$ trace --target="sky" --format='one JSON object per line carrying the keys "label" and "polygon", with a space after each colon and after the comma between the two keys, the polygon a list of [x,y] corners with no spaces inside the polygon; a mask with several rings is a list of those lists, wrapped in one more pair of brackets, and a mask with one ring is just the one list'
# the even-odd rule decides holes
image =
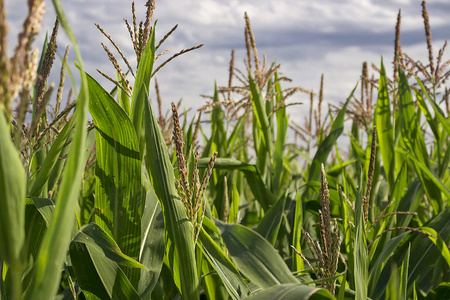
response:
{"label": "sky", "polygon": [[[245,56],[244,29],[244,13],[247,12],[250,18],[260,56],[265,52],[269,63],[276,60],[281,66],[280,72],[293,80],[291,86],[298,86],[318,92],[321,74],[324,74],[324,101],[335,104],[346,99],[359,79],[363,60],[379,66],[382,55],[389,73],[393,56],[395,27],[398,10],[402,10],[402,34],[401,41],[404,52],[416,59],[426,62],[428,56],[426,47],[423,21],[421,15],[421,0],[318,0],[314,1],[294,0],[228,0],[156,0],[155,21],[157,18],[157,41],[177,23],[179,27],[160,49],[170,48],[166,58],[179,51],[200,44],[205,44],[202,48],[181,56],[167,65],[156,75],[165,107],[169,108],[171,102],[183,99],[184,106],[198,108],[206,103],[200,94],[212,95],[215,81],[219,86],[226,85],[228,80],[228,66],[232,49],[236,50],[236,66],[244,69],[243,60]],[[127,57],[135,57],[123,18],[131,19],[131,0],[60,0],[80,45],[86,70],[109,89],[114,87],[96,72],[97,68],[114,77],[114,71],[100,43],[110,44],[93,24],[98,23],[111,35]],[[427,4],[431,24],[435,55],[450,34],[450,0],[429,0]],[[7,18],[10,26],[9,37],[10,48],[14,47],[17,40],[16,36],[26,14],[26,0],[6,0]],[[289,114],[294,121],[301,122],[304,112],[308,111],[309,96],[297,93],[290,101],[303,102],[307,105],[290,108]],[[41,47],[45,32],[51,32],[54,21],[54,12],[51,1],[47,1],[44,23],[35,47]],[[136,0],[138,20],[143,20],[146,8],[144,0]],[[70,44],[66,36],[60,33],[58,52],[63,55],[65,46]]]}

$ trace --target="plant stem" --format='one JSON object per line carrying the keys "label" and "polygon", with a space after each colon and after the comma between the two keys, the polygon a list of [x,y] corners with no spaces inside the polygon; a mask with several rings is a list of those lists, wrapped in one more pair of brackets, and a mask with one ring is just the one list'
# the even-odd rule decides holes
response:
{"label": "plant stem", "polygon": [[22,299],[22,270],[16,267],[12,267],[10,270],[11,272],[12,292],[12,298],[10,299],[17,300]]}

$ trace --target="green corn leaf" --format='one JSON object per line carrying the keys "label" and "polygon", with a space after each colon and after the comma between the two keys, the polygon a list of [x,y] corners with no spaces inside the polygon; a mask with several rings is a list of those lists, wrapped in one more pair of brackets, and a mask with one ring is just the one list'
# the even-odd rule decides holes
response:
{"label": "green corn leaf", "polygon": [[[131,121],[123,110],[114,100],[91,76],[87,75],[91,102],[90,100],[89,108],[96,128],[96,167],[95,171],[96,181],[95,194],[96,222],[100,227],[111,235],[125,254],[137,259],[139,252],[141,234],[140,222],[145,201],[144,195],[141,185],[141,163],[137,138]],[[129,278],[135,283],[136,278]]]}
{"label": "green corn leaf", "polygon": [[[253,115],[252,122],[252,126],[253,144],[255,152],[257,158],[256,161],[256,165],[266,182],[270,182],[270,179],[267,178],[266,175],[272,175],[268,173],[269,169],[269,165],[271,157],[268,150],[267,151],[266,143],[264,139],[263,131],[261,127],[259,119],[254,107],[252,111]],[[271,127],[267,127],[267,130],[270,130]],[[265,107],[263,112],[265,114]],[[270,125],[268,121],[268,126]]]}
{"label": "green corn leaf", "polygon": [[215,220],[216,224],[220,231],[229,253],[235,262],[240,271],[252,282],[262,288],[266,288],[274,285],[294,283],[300,282],[294,277],[281,257],[273,247],[262,237],[257,233],[248,228],[238,224],[231,225]]}
{"label": "green corn leaf", "polygon": [[[184,150],[185,157],[186,157],[188,162],[190,162],[193,156],[194,152],[192,148],[194,143],[193,139],[194,137],[194,129],[197,118],[194,116],[189,124],[188,128],[186,133],[183,133],[185,144],[186,146]],[[183,132],[186,130],[183,126]],[[185,122],[187,122],[187,118],[185,118]],[[176,157],[176,153],[174,153],[175,155]],[[186,110],[185,113],[187,113]]]}
{"label": "green corn leaf", "polygon": [[[358,136],[356,136],[352,134],[350,137],[351,148],[353,156],[363,164],[363,166],[366,166],[367,164],[367,152],[365,151],[360,143]],[[370,150],[369,146],[368,148],[367,146],[366,150]]]}
{"label": "green corn leaf", "polygon": [[[31,284],[26,293],[26,299],[46,300],[53,298],[57,291],[60,282],[61,270],[70,242],[70,234],[73,229],[76,208],[81,186],[81,182],[84,165],[79,163],[80,159],[83,159],[85,154],[86,122],[87,120],[86,111],[89,101],[89,94],[86,76],[83,71],[81,71],[81,90],[78,96],[77,101],[76,115],[74,116],[76,125],[71,148],[62,176],[62,180],[58,194],[54,213],[50,224],[44,237],[34,270]],[[75,50],[76,56],[82,70],[84,70],[78,45],[61,6],[59,0],[53,0],[54,6],[62,26],[72,42]]]}
{"label": "green corn leaf", "polygon": [[[128,265],[143,267],[142,265],[123,254],[114,242],[112,238],[96,224],[92,223],[82,229],[80,233],[72,242],[70,246],[70,254],[72,265],[76,275],[78,283],[86,296],[91,297],[95,296],[101,299],[140,299],[138,293],[136,292],[124,273],[117,263],[124,263]],[[85,231],[90,231],[87,235]]]}
{"label": "green corn leaf", "polygon": [[428,234],[429,234],[429,238],[435,245],[438,249],[442,256],[450,267],[450,252],[448,247],[445,242],[442,238],[433,228],[427,227],[423,227],[419,230]]}
{"label": "green corn leaf", "polygon": [[263,237],[273,246],[274,246],[277,238],[281,223],[282,218],[284,214],[284,210],[286,201],[286,196],[284,195],[275,205],[270,208],[261,220],[256,228],[256,232],[257,232]]}
{"label": "green corn leaf", "polygon": [[250,291],[237,269],[234,265],[204,229],[202,228],[199,235],[198,243],[208,261],[217,273],[227,290],[230,296],[234,299],[244,299],[250,292]]}
{"label": "green corn leaf", "polygon": [[274,85],[273,78],[269,78],[269,79],[266,85],[266,96],[268,100],[264,102],[265,106],[265,110],[269,123],[269,127],[272,132],[272,136],[276,135],[275,134],[275,131],[274,114],[272,113],[276,104]]}
{"label": "green corn leaf", "polygon": [[425,88],[419,78],[416,78],[417,81],[423,93],[431,104],[435,113],[436,118],[437,118],[442,125],[447,134],[450,135],[450,121],[445,117],[444,113],[439,106],[428,94]]}
{"label": "green corn leaf", "polygon": [[[115,88],[118,92],[118,101],[120,106],[125,112],[129,117],[130,114],[130,101],[129,97],[126,92],[116,86],[115,87]],[[119,72],[116,71],[116,79],[126,90],[126,84],[123,80],[119,73]]]}
{"label": "green corn leaf", "polygon": [[[217,158],[214,165],[214,169],[233,170],[238,170],[243,172],[251,190],[256,199],[262,206],[265,211],[266,211],[274,204],[275,200],[272,194],[268,190],[265,185],[261,175],[259,171],[255,165],[228,158]],[[209,158],[200,158],[198,164],[198,168],[205,168],[208,166]]]}
{"label": "green corn leaf", "polygon": [[408,150],[414,154],[410,157],[416,156],[415,161],[419,161],[421,163],[414,163],[414,166],[427,196],[433,204],[434,212],[437,213],[442,210],[443,206],[441,193],[432,187],[434,182],[433,178],[429,176],[429,172],[428,170],[431,166],[424,139],[417,115],[408,81],[402,69],[399,69],[399,76],[400,80],[399,85],[399,121],[401,128],[401,134],[402,140]]}
{"label": "green corn leaf", "polygon": [[139,262],[146,266],[148,270],[142,270],[138,287],[138,291],[142,299],[149,299],[153,290],[156,285],[162,269],[165,248],[164,245],[164,218],[161,206],[152,188],[151,187],[147,193],[146,202],[141,223],[141,244],[139,256]]}
{"label": "green corn leaf", "polygon": [[345,286],[347,282],[347,272],[345,272],[342,279],[341,283],[342,284],[338,286],[338,291],[337,300],[345,300],[345,293],[346,291]]}
{"label": "green corn leaf", "polygon": [[[275,151],[273,164],[274,166],[273,191],[278,191],[281,184],[281,177],[283,169],[284,153],[286,150],[287,135],[288,125],[288,118],[286,112],[286,108],[284,107],[276,110],[277,130],[277,137],[275,145]],[[278,74],[276,71],[275,76],[276,84],[275,82],[276,103],[279,104],[283,99],[282,89],[280,84],[278,80]]]}
{"label": "green corn leaf", "polygon": [[[383,233],[386,228],[391,228],[399,225],[398,224],[394,225],[395,223],[395,218],[388,218],[390,219],[381,220],[375,228],[377,227],[376,236],[381,235],[379,238],[375,239],[371,247],[369,255],[371,261],[374,259],[379,259],[381,254],[385,253],[384,249],[388,246],[388,244],[391,240],[391,232]],[[397,176],[395,180],[394,185],[391,191],[389,198],[389,202],[394,200],[390,207],[386,210],[385,215],[394,212],[397,208],[399,203],[402,198],[406,186],[407,178],[407,170],[406,163],[403,163]],[[377,274],[377,269],[374,266],[371,272],[369,286],[369,294],[373,293],[372,292],[374,277],[371,275]],[[381,264],[379,267],[380,268],[378,271],[381,272]],[[385,260],[389,257],[384,257]],[[376,277],[375,281],[379,279]]]}
{"label": "green corn leaf", "polygon": [[439,140],[440,134],[439,136],[439,131],[436,122],[427,106],[423,97],[417,89],[414,89],[414,93],[416,97],[418,105],[425,117],[429,126],[433,133],[436,140]]}
{"label": "green corn leaf", "polygon": [[47,227],[48,227],[52,218],[54,212],[55,206],[54,200],[46,198],[33,198],[35,197],[31,198],[37,210],[38,210],[45,222]]}
{"label": "green corn leaf", "polygon": [[3,111],[0,109],[0,208],[0,260],[7,263],[11,271],[12,276],[13,296],[19,299],[21,296],[21,273],[24,267],[24,261],[21,253],[24,246],[25,236],[25,207],[26,185],[26,175],[19,154],[10,138],[9,128]]}
{"label": "green corn leaf", "polygon": [[[226,155],[227,140],[227,136],[224,123],[224,114],[220,105],[216,105],[213,109],[211,115],[211,130],[213,142],[215,146],[212,147],[214,148],[213,152],[217,151],[219,157],[225,157]],[[217,88],[217,84],[215,84],[214,89],[214,94],[213,103],[219,103],[219,98]]]}
{"label": "green corn leaf", "polygon": [[[66,162],[66,158],[70,150],[72,135],[73,137],[73,130],[72,130],[68,137],[65,145],[62,149],[60,153],[57,161],[54,165],[50,173],[47,183],[47,187],[48,191],[56,192],[59,185],[61,179],[61,175],[64,168]],[[88,138],[86,142],[86,149],[93,148],[93,143],[91,143],[90,139]],[[49,153],[53,151],[50,149]],[[89,137],[89,131],[87,136]],[[52,148],[54,146],[52,143]],[[86,152],[87,154],[91,152]],[[95,137],[94,140],[95,143]],[[47,196],[49,195],[44,195]]]}
{"label": "green corn leaf", "polygon": [[350,165],[351,165],[358,161],[355,158],[354,160],[350,160],[346,162],[338,164],[333,166],[328,169],[327,174],[330,176],[335,177],[339,176],[344,169],[345,168]]}
{"label": "green corn leaf", "polygon": [[[355,230],[353,255],[354,263],[354,270],[353,272],[355,280],[355,284],[356,300],[365,300],[367,297],[368,277],[369,263],[367,245],[366,229],[366,225],[364,219],[364,215],[362,197],[362,189],[360,189],[356,197],[355,206]],[[361,178],[359,186],[362,186],[362,180]]]}
{"label": "green corn leaf", "polygon": [[393,186],[395,179],[395,166],[394,143],[394,138],[393,127],[391,119],[391,106],[387,84],[386,73],[382,58],[381,64],[378,94],[378,98],[375,111],[376,116],[375,117],[377,128],[378,143],[387,179],[391,188]]}
{"label": "green corn leaf", "polygon": [[410,151],[415,154],[418,159],[424,163],[428,167],[430,167],[429,155],[428,155],[423,135],[417,118],[418,114],[416,113],[410,87],[404,71],[400,68],[399,71],[399,121],[401,129],[401,137],[403,142]]}
{"label": "green corn leaf", "polygon": [[10,138],[9,127],[6,121],[3,111],[0,111],[0,204],[1,208],[0,217],[0,259],[15,267],[19,267],[18,263],[21,261],[20,256],[20,252],[24,242],[24,238],[25,234],[23,228],[25,221],[25,203],[26,177],[24,169],[17,150],[15,148]]}
{"label": "green corn leaf", "polygon": [[[37,206],[36,206],[34,201],[30,198],[26,198],[25,219],[25,231],[26,235],[25,240],[26,240],[25,247],[26,245],[25,252],[28,258],[30,255],[35,259],[36,259],[43,237],[48,225],[45,220],[42,214],[42,210],[38,210]],[[43,200],[47,200],[52,208],[51,209],[53,212],[54,206],[53,200],[48,199]]]}
{"label": "green corn leaf", "polygon": [[[408,271],[410,255],[411,244],[408,242],[408,249],[399,267],[396,262],[391,261],[390,270],[390,274],[385,278],[380,278],[380,281],[386,281],[386,288],[385,299],[407,299],[408,275]],[[410,232],[407,232],[395,238],[396,242],[402,241],[404,237],[409,236]]]}
{"label": "green corn leaf", "polygon": [[143,152],[143,147],[142,142],[144,141],[142,136],[144,131],[142,119],[144,115],[145,103],[148,96],[149,86],[155,58],[155,33],[156,21],[150,35],[146,46],[141,57],[136,75],[131,102],[130,119],[132,120],[140,146],[141,152]]}
{"label": "green corn leaf", "polygon": [[263,141],[264,145],[267,150],[270,157],[274,154],[274,141],[272,132],[267,115],[265,108],[264,102],[264,98],[259,89],[255,81],[250,72],[249,73],[249,82],[250,88],[253,107],[253,113],[257,120],[259,126],[259,130],[262,137],[263,137]]}
{"label": "green corn leaf", "polygon": [[424,189],[427,194],[428,198],[432,205],[436,214],[444,207],[442,197],[442,193],[450,200],[450,191],[448,187],[426,166],[424,162],[415,157],[412,154],[408,156],[413,162],[415,169]]}
{"label": "green corn leaf", "polygon": [[229,153],[235,153],[235,149],[237,148],[237,144],[241,143],[243,142],[239,139],[243,131],[245,123],[248,117],[248,114],[246,114],[240,118],[237,123],[234,127],[227,141],[226,145],[228,145]]}
{"label": "green corn leaf", "polygon": [[[386,263],[380,275],[380,278],[389,278],[389,275],[392,271],[392,262],[395,262],[398,266],[406,254],[409,242],[411,243],[410,260],[408,276],[408,287],[414,286],[423,288],[430,289],[429,280],[434,272],[441,270],[442,265],[438,263],[441,252],[425,234],[414,233],[404,241],[403,245],[396,250]],[[450,207],[447,208],[426,224],[424,226],[431,228],[445,241],[450,237]],[[372,299],[382,299],[387,285],[386,280],[379,280],[373,290]],[[408,298],[411,294],[412,290],[408,289]]]}
{"label": "green corn leaf", "polygon": [[[449,299],[450,299],[450,283],[446,282],[443,282],[435,289],[429,292],[426,299],[429,300]],[[412,298],[415,300],[418,298],[416,297],[417,298]]]}
{"label": "green corn leaf", "polygon": [[407,295],[408,281],[408,272],[410,255],[411,243],[410,245],[409,243],[407,252],[402,262],[402,264],[400,270],[400,285],[401,286],[397,287],[399,296],[398,299],[407,299]]}
{"label": "green corn leaf", "polygon": [[233,178],[230,204],[230,208],[228,218],[228,223],[238,223],[239,221],[239,208],[240,198],[238,190],[236,186],[235,180]]}
{"label": "green corn leaf", "polygon": [[387,287],[385,297],[386,300],[395,300],[406,299],[404,298],[400,298],[400,294],[399,290],[400,284],[400,279],[399,268],[395,265],[394,264],[392,272],[390,275],[389,281]]}
{"label": "green corn leaf", "polygon": [[[317,151],[311,164],[308,171],[309,175],[308,181],[320,181],[321,171],[321,164],[327,161],[328,156],[340,135],[341,135],[344,129],[344,119],[347,107],[349,103],[353,96],[356,86],[352,91],[344,105],[338,115],[334,121],[329,134],[318,147]],[[307,188],[304,193],[302,197],[304,199],[310,199],[313,191],[309,188]]]}
{"label": "green corn leaf", "polygon": [[[442,126],[446,134],[450,136],[450,122],[448,118],[447,118],[442,110],[436,102],[430,97],[422,83],[418,77],[416,79],[423,93],[431,104],[435,113],[435,118]],[[448,165],[450,160],[450,147],[448,147],[444,155],[444,159],[440,162],[439,169],[439,177],[443,176]],[[437,129],[433,130],[437,140],[440,140],[439,133],[436,134]],[[424,105],[426,104],[421,104]]]}
{"label": "green corn leaf", "polygon": [[[301,242],[301,238],[302,234],[301,230],[301,226],[303,226],[303,205],[300,196],[299,192],[297,190],[296,196],[296,200],[294,216],[293,240],[292,244],[295,249],[300,253],[302,253]],[[304,270],[304,262],[300,255],[298,255],[293,249],[292,251],[293,266],[292,267],[293,271],[300,271]]]}
{"label": "green corn leaf", "polygon": [[56,164],[58,163],[61,152],[64,148],[64,146],[70,136],[74,122],[74,118],[71,118],[66,124],[52,144],[50,149],[45,159],[38,172],[35,180],[28,194],[28,197],[39,197],[53,170]]}
{"label": "green corn leaf", "polygon": [[198,247],[197,249],[197,262],[201,262],[201,271],[203,275],[201,279],[202,281],[202,286],[204,290],[204,293],[207,299],[227,300],[231,298],[221,279],[205,257],[202,252]]}
{"label": "green corn leaf", "polygon": [[[54,200],[45,198],[26,198],[26,204],[25,225],[26,239],[24,252],[26,253],[26,257],[31,257],[36,261],[45,232],[46,232],[51,220],[55,206]],[[25,289],[29,285],[30,276],[24,276],[23,283]],[[27,272],[31,273],[32,269],[27,270]]]}
{"label": "green corn leaf", "polygon": [[104,254],[108,258],[120,265],[129,267],[146,269],[146,267],[140,263],[134,260],[122,252],[117,244],[111,236],[105,231],[101,227],[94,223],[90,223],[81,229],[78,234],[72,242],[73,243],[80,243],[88,245],[91,250],[95,250]]}
{"label": "green corn leaf", "polygon": [[252,300],[271,300],[275,299],[280,300],[303,300],[312,299],[316,300],[335,299],[327,290],[304,285],[296,284],[283,284],[279,285],[273,286],[251,295],[251,296],[245,299]]}
{"label": "green corn leaf", "polygon": [[161,204],[164,215],[164,224],[167,235],[166,249],[171,250],[167,253],[173,253],[174,257],[173,263],[175,282],[179,281],[179,287],[183,299],[199,299],[199,282],[195,257],[194,232],[193,226],[186,216],[185,209],[178,195],[175,187],[173,167],[170,160],[165,142],[148,98],[145,104],[145,133],[147,152],[147,157],[146,161],[147,167],[155,193]]}

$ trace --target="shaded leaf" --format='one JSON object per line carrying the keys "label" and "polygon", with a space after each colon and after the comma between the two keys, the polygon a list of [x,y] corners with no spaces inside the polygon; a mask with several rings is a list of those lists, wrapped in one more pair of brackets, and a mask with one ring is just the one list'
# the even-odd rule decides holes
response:
{"label": "shaded leaf", "polygon": [[141,246],[139,256],[139,262],[143,264],[149,270],[142,270],[138,287],[138,291],[143,299],[149,299],[152,291],[157,283],[161,272],[163,261],[165,248],[164,243],[164,218],[161,206],[152,188],[147,193],[146,202],[141,223]]}
{"label": "shaded leaf", "polygon": [[316,300],[323,299],[335,299],[329,292],[324,289],[321,289],[304,285],[296,284],[283,284],[270,287],[254,294],[246,299],[253,300],[271,300],[275,299],[280,300],[303,300],[312,299]]}
{"label": "shaded leaf", "polygon": [[248,228],[238,224],[231,225],[215,220],[216,224],[220,231],[223,239],[231,256],[242,273],[252,282],[263,288],[285,283],[300,283],[292,274],[281,257],[273,247],[262,237],[257,233]]}
{"label": "shaded leaf", "polygon": [[175,177],[165,142],[148,98],[145,104],[145,133],[147,156],[146,163],[155,193],[161,204],[164,215],[165,230],[167,235],[166,248],[168,255],[174,257],[171,265],[175,283],[178,283],[181,294],[184,299],[197,299],[199,296],[199,282],[195,257],[194,232],[193,226],[186,216],[184,207],[177,193],[174,181]]}
{"label": "shaded leaf", "polygon": [[383,58],[381,64],[378,92],[378,99],[376,105],[375,118],[377,129],[378,144],[380,151],[387,179],[390,187],[392,187],[394,183],[395,162],[394,145],[394,136],[393,127],[391,119],[391,105],[389,95],[385,67],[384,69]]}
{"label": "shaded leaf", "polygon": [[144,197],[141,185],[141,163],[138,144],[132,123],[124,111],[115,101],[91,76],[87,75],[91,100],[89,106],[89,110],[93,118],[96,130],[96,167],[95,171],[96,181],[95,193],[96,223],[112,236],[124,253],[137,259],[140,245],[140,221],[144,204]]}
{"label": "shaded leaf", "polygon": [[234,265],[202,227],[200,233],[198,242],[205,256],[216,272],[221,279],[229,294],[234,299],[244,299],[250,292],[250,291],[237,269]]}

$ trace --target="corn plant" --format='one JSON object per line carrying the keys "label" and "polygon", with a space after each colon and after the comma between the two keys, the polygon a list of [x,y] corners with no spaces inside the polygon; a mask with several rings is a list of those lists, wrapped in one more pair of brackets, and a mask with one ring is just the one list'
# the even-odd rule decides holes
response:
{"label": "corn plant", "polygon": [[[322,108],[325,96],[323,75],[318,93],[299,87],[284,87],[289,78],[281,76],[280,65],[260,58],[249,16],[245,14],[246,56],[243,69],[239,69],[232,50],[227,86],[215,86],[213,95],[191,120],[181,107],[172,103],[169,117],[165,117],[155,74],[173,59],[202,45],[182,50],[160,63],[160,46],[177,29],[176,25],[157,42],[157,26],[153,19],[155,1],[147,1],[145,19],[138,24],[134,2],[131,7],[132,21],[125,20],[138,65],[133,67],[113,38],[100,25],[95,24],[115,50],[101,44],[116,71],[114,75],[98,72],[115,86],[109,92],[90,74],[85,73],[78,47],[59,1],[53,1],[58,17],[40,52],[31,47],[40,24],[45,3],[39,0],[28,1],[29,11],[13,57],[8,57],[5,38],[0,41],[0,290],[0,299],[331,299],[440,299],[448,293],[450,254],[447,244],[450,236],[448,199],[450,195],[449,165],[450,161],[448,92],[444,85],[450,73],[443,59],[446,43],[434,60],[430,24],[425,0],[422,5],[429,62],[425,65],[402,52],[400,40],[401,13],[397,20],[392,80],[386,73],[383,60],[371,77],[367,63],[363,63],[361,80],[341,105]],[[80,88],[73,84],[66,103],[62,100],[66,73],[75,81],[67,60],[69,48],[64,51],[59,87],[47,82],[56,56],[59,25],[69,35],[77,56],[75,65],[81,76]],[[307,97],[311,107],[303,125],[289,122],[288,106],[304,104],[289,100],[294,94]],[[0,4],[0,33],[4,38],[7,32],[3,0]],[[153,77],[157,94],[157,110],[149,97]],[[344,133],[351,139],[348,145],[341,144]],[[318,107],[312,109],[317,95]],[[345,123],[351,126],[346,134]]]}

